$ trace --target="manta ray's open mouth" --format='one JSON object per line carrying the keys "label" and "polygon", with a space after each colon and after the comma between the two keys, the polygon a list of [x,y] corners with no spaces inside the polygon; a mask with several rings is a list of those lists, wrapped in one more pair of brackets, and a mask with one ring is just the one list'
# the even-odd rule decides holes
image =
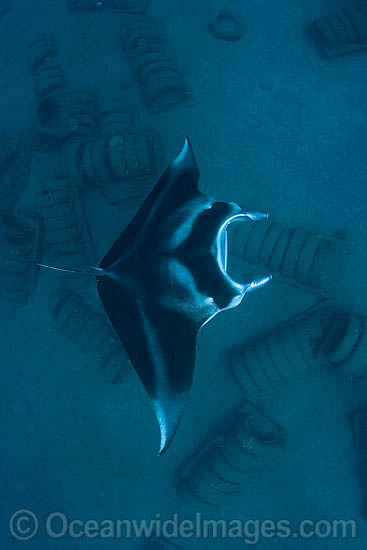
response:
{"label": "manta ray's open mouth", "polygon": [[228,283],[234,288],[238,290],[239,294],[243,296],[244,293],[254,290],[268,283],[271,279],[271,275],[264,276],[255,280],[250,283],[241,283],[234,280],[228,273],[228,236],[227,229],[232,223],[239,222],[250,222],[263,220],[268,218],[268,213],[256,212],[247,212],[243,211],[230,217],[220,226],[217,237],[217,256],[218,264],[224,277],[225,277]]}

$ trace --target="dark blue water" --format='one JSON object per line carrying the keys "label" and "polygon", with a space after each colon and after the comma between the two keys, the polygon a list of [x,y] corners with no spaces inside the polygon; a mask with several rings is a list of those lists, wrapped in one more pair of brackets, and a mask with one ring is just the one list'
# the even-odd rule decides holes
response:
{"label": "dark blue water", "polygon": [[[177,479],[185,464],[232,414],[245,398],[230,369],[229,356],[231,349],[268,331],[313,305],[319,297],[277,280],[261,291],[248,296],[238,308],[218,315],[199,335],[195,380],[187,409],[172,446],[163,457],[157,457],[159,431],[148,399],[134,371],[119,385],[104,383],[98,365],[76,351],[71,341],[56,331],[48,312],[48,295],[61,284],[52,272],[41,272],[35,292],[23,309],[14,307],[4,298],[0,305],[1,425],[1,497],[0,548],[6,550],[22,545],[29,550],[116,547],[161,549],[160,543],[100,530],[102,520],[135,520],[194,519],[198,511],[207,519],[290,521],[296,530],[302,520],[355,520],[356,537],[324,536],[247,536],[247,542],[270,548],[365,548],[367,530],[362,518],[358,465],[349,418],[353,409],[367,398],[365,381],[353,382],[325,367],[308,377],[281,384],[259,399],[257,404],[287,429],[287,448],[278,464],[269,463],[258,475],[249,477],[240,496],[218,509],[188,503],[177,489]],[[366,261],[367,102],[366,51],[328,59],[322,57],[307,29],[315,18],[347,8],[362,10],[363,1],[333,0],[294,2],[287,0],[220,0],[208,1],[149,0],[147,14],[158,21],[171,43],[192,95],[192,105],[177,105],[158,114],[149,114],[130,69],[118,35],[123,15],[110,8],[88,12],[69,12],[66,0],[13,0],[13,8],[0,18],[0,130],[31,147],[25,127],[36,102],[24,53],[28,43],[44,32],[52,33],[60,50],[59,59],[68,83],[96,86],[104,98],[111,94],[135,105],[138,126],[151,125],[161,134],[166,165],[181,149],[185,135],[190,135],[201,173],[200,190],[220,200],[236,201],[249,209],[264,210],[281,223],[331,237],[337,229],[346,231],[348,252],[332,274],[333,302],[356,315],[367,316]],[[97,186],[82,196],[99,262],[137,208],[126,202],[110,206]],[[29,181],[17,208],[33,210],[41,182],[51,177],[55,150],[34,154]],[[207,31],[208,20],[222,8],[234,10],[242,17],[247,30],[238,42],[219,41]],[[240,538],[182,536],[168,540],[182,548],[243,548]],[[21,509],[34,514],[19,523],[23,544],[9,530],[9,519]],[[96,311],[103,312],[91,280],[80,290]],[[88,535],[83,530],[88,520],[96,520],[99,533]],[[239,263],[234,269],[242,275],[248,268]],[[35,517],[38,521],[38,533],[31,537]],[[152,188],[159,173],[148,182]]]}

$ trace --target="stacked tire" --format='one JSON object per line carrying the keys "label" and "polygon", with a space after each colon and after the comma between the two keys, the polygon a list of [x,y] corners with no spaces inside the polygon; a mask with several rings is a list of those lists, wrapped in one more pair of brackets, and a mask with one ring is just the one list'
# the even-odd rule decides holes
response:
{"label": "stacked tire", "polygon": [[33,215],[18,212],[5,216],[2,223],[2,229],[0,237],[0,292],[10,303],[17,307],[24,307],[33,293],[35,288],[38,271],[37,263],[40,253],[40,240],[41,228],[40,221]]}
{"label": "stacked tire", "polygon": [[190,476],[183,482],[182,493],[194,503],[212,507],[226,505],[243,492],[245,483],[252,474],[267,467],[280,457],[285,446],[286,436],[284,429],[248,402],[243,408],[241,412],[234,420],[226,433],[214,440],[209,451],[203,454],[193,468]]}
{"label": "stacked tire", "polygon": [[319,235],[300,228],[290,228],[269,220],[265,220],[258,223],[239,223],[233,236],[233,253],[253,266],[268,270],[274,274],[288,281],[322,295],[328,295],[329,289],[329,284],[332,280],[336,269],[340,272],[342,263],[340,259],[340,243],[332,240],[326,239]]}
{"label": "stacked tire", "polygon": [[326,331],[322,322],[323,312],[319,310],[291,324],[286,325],[257,341],[245,345],[243,349],[235,352],[232,356],[232,367],[236,378],[247,397],[253,398],[265,395],[270,389],[272,384],[298,377],[305,377],[320,365],[319,353]]}
{"label": "stacked tire", "polygon": [[118,337],[106,317],[92,310],[82,296],[68,289],[60,288],[50,295],[49,302],[49,312],[54,322],[55,328],[74,343],[77,351],[86,356],[100,365],[105,382],[116,383],[121,382],[125,377],[128,371],[128,358]]}
{"label": "stacked tire", "polygon": [[188,92],[184,77],[173,55],[168,46],[168,41],[163,37],[156,22],[147,17],[134,17],[121,25],[121,38],[132,71],[143,92],[144,102],[153,113],[165,110],[178,103],[185,101]]}
{"label": "stacked tire", "polygon": [[327,334],[321,350],[321,355],[326,362],[338,373],[351,379],[361,379],[366,378],[367,372],[367,318],[350,313],[335,310],[329,317],[325,327]]}
{"label": "stacked tire", "polygon": [[[95,258],[86,218],[79,197],[79,189],[68,179],[55,179],[47,182],[42,182],[37,204],[44,225],[43,238],[43,246],[42,257],[44,261],[66,269],[83,270],[88,265],[93,265]],[[64,278],[72,284],[83,284],[83,274],[73,273],[64,273]]]}

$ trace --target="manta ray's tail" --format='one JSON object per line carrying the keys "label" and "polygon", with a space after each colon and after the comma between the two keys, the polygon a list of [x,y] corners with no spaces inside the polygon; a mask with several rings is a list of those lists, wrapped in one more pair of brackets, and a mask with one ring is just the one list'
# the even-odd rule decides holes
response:
{"label": "manta ray's tail", "polygon": [[102,268],[91,266],[87,266],[85,269],[81,270],[63,268],[40,263],[36,263],[37,266],[52,270],[70,273],[92,274],[96,275],[100,276],[104,274],[104,270]]}

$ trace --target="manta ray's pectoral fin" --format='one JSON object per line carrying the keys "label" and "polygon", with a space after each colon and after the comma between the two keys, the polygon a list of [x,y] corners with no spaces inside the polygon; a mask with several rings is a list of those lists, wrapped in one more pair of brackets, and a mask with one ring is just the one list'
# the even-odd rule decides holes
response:
{"label": "manta ray's pectoral fin", "polygon": [[155,414],[159,424],[161,440],[159,454],[163,454],[167,449],[175,434],[183,413],[194,376],[197,335],[200,325],[179,311],[168,311],[154,299],[141,300],[120,282],[108,277],[103,277],[98,282],[98,291],[104,307],[129,356],[132,363],[151,400]]}
{"label": "manta ray's pectoral fin", "polygon": [[133,247],[137,237],[144,228],[154,228],[160,225],[170,213],[193,198],[204,196],[198,189],[198,184],[200,176],[192,147],[188,138],[186,138],[183,149],[173,162],[170,164],[135,215],[107,253],[99,266],[102,268],[113,265],[125,252]]}

